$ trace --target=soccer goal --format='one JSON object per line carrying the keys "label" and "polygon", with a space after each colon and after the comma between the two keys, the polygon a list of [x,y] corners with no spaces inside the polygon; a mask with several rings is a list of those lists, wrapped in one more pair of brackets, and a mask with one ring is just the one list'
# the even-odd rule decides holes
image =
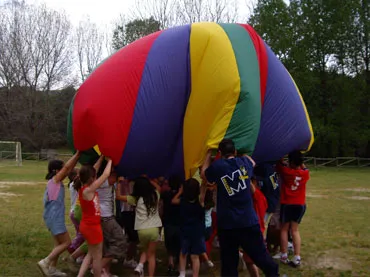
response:
{"label": "soccer goal", "polygon": [[21,144],[20,142],[10,141],[0,141],[0,166],[11,165],[23,166],[22,165],[22,155]]}

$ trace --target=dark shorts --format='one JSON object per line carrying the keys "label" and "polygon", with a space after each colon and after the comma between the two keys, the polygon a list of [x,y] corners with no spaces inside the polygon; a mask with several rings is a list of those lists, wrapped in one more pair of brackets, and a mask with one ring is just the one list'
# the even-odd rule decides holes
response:
{"label": "dark shorts", "polygon": [[281,223],[294,222],[300,223],[305,213],[306,209],[306,205],[295,205],[285,204],[281,204],[280,213],[280,219]]}
{"label": "dark shorts", "polygon": [[122,229],[113,216],[108,218],[101,218],[101,223],[103,234],[103,257],[114,257],[119,258],[123,256],[125,252],[125,238],[123,234],[123,230]]}
{"label": "dark shorts", "polygon": [[135,212],[133,211],[124,211],[126,212],[121,212],[121,221],[125,231],[128,237],[128,241],[131,243],[138,243],[139,241],[138,234],[136,230],[134,229],[135,223]]}
{"label": "dark shorts", "polygon": [[180,230],[180,226],[167,225],[165,226],[164,227],[164,231],[165,245],[166,249],[170,255],[178,257],[178,256],[180,252],[181,245]]}
{"label": "dark shorts", "polygon": [[181,252],[182,254],[195,255],[199,255],[206,252],[206,248],[204,236],[197,238],[182,238],[181,241]]}

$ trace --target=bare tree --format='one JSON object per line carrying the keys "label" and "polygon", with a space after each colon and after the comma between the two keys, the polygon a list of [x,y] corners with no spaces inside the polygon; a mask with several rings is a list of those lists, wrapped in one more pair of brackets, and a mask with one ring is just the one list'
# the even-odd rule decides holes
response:
{"label": "bare tree", "polygon": [[176,8],[176,0],[135,0],[135,4],[133,9],[131,9],[131,18],[128,20],[133,20],[138,18],[143,20],[144,19],[152,17],[161,24],[161,29],[163,29],[176,25],[176,13],[174,12]]}
{"label": "bare tree", "polygon": [[190,24],[194,22],[208,21],[217,22],[236,22],[238,18],[238,0],[136,0],[134,8],[131,12],[133,17],[142,19],[151,17],[160,22],[162,29],[176,25]]}
{"label": "bare tree", "polygon": [[[45,5],[35,6],[27,5],[23,2],[14,1],[0,7],[0,81],[1,93],[0,130],[6,130],[6,137],[20,139],[24,143],[36,149],[55,138],[54,133],[56,129],[53,113],[55,106],[51,105],[53,99],[52,90],[58,88],[67,86],[71,84],[71,74],[73,66],[73,50],[72,46],[71,25],[65,14],[49,9]],[[47,130],[50,130],[50,135],[46,135]]]}
{"label": "bare tree", "polygon": [[104,41],[106,37],[103,32],[98,29],[96,24],[91,22],[89,18],[87,20],[81,21],[76,31],[77,50],[77,54],[81,79],[83,82],[86,78],[94,69],[101,61],[103,56],[103,51]]}

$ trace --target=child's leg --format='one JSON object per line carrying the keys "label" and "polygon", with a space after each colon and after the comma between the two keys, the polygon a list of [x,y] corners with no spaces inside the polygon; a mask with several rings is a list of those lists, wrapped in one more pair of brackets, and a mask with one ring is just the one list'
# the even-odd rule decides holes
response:
{"label": "child's leg", "polygon": [[181,251],[180,255],[179,264],[180,277],[185,277],[186,263],[187,258],[187,254],[183,254]]}
{"label": "child's leg", "polygon": [[201,260],[206,262],[210,260],[209,259],[207,253],[202,253],[200,256],[200,258]]}
{"label": "child's leg", "polygon": [[174,256],[173,258],[172,254],[168,253],[168,266],[173,268],[174,266]]}
{"label": "child's leg", "polygon": [[153,241],[155,242],[150,242],[148,246],[147,252],[148,268],[149,277],[153,277],[155,272],[156,262],[156,246],[157,242]]}
{"label": "child's leg", "polygon": [[292,222],[291,224],[292,238],[293,238],[294,254],[296,256],[300,256],[301,239],[300,234],[298,228],[299,224],[296,222]]}
{"label": "child's leg", "polygon": [[259,277],[259,273],[258,268],[255,264],[251,263],[248,263],[246,264],[250,277]]}
{"label": "child's leg", "polygon": [[147,257],[146,252],[142,252],[140,257],[139,264],[140,264],[144,265],[147,260]]}
{"label": "child's leg", "polygon": [[89,250],[88,252],[84,259],[82,263],[77,277],[83,277],[88,269],[90,265],[92,260],[92,257]]}
{"label": "child's leg", "polygon": [[84,245],[82,245],[74,251],[71,255],[71,257],[75,260],[79,257],[85,254],[85,252],[83,248],[84,248]]}
{"label": "child's leg", "polygon": [[93,269],[94,277],[101,277],[102,265],[102,243],[98,243],[100,244],[93,245],[89,245],[91,256],[93,260]]}
{"label": "child's leg", "polygon": [[113,260],[113,256],[109,256],[111,257],[103,257],[102,260],[102,268],[106,270],[107,273],[110,273],[110,269],[112,260]]}
{"label": "child's leg", "polygon": [[288,239],[288,233],[290,225],[290,222],[286,222],[281,225],[280,238],[280,251],[282,254],[286,254],[287,253]]}
{"label": "child's leg", "polygon": [[198,277],[199,275],[200,263],[199,259],[199,255],[191,255],[192,266],[193,276],[194,277]]}
{"label": "child's leg", "polygon": [[54,242],[54,246],[55,245],[52,251],[48,256],[47,259],[49,263],[52,267],[55,267],[60,254],[64,252],[68,247],[71,241],[70,237],[68,232],[64,232],[66,233],[59,234],[55,236],[53,236],[55,244]]}

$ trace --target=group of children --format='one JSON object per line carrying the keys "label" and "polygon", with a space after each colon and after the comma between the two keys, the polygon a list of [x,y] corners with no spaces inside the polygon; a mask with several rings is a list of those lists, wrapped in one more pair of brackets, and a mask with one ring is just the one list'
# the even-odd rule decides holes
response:
{"label": "group of children", "polygon": [[[94,166],[84,165],[77,171],[75,166],[80,156],[79,151],[66,163],[55,160],[49,163],[47,177],[48,181],[44,196],[44,220],[54,239],[55,246],[47,257],[38,262],[38,267],[45,276],[68,276],[55,268],[59,257],[66,249],[70,254],[67,260],[71,262],[82,261],[78,276],[84,276],[89,267],[95,276],[111,277],[110,266],[113,260],[124,258],[124,265],[132,267],[137,275],[144,276],[144,264],[148,262],[148,276],[155,276],[156,258],[156,247],[163,231],[168,257],[168,275],[184,277],[187,264],[191,261],[193,277],[198,276],[202,261],[210,268],[214,266],[209,257],[213,240],[217,236],[220,244],[222,276],[238,276],[238,265],[240,257],[245,264],[251,276],[259,276],[258,268],[262,269],[266,276],[279,276],[278,267],[267,250],[265,244],[269,222],[280,203],[281,238],[279,258],[283,263],[300,266],[300,239],[298,226],[305,212],[305,186],[310,174],[303,164],[302,154],[297,151],[289,154],[289,165],[279,161],[275,167],[272,163],[266,163],[256,166],[253,160],[246,155],[238,156],[233,142],[228,139],[221,141],[216,159],[212,160],[210,150],[205,158],[204,165],[200,168],[201,182],[193,178],[183,181],[179,176],[172,176],[167,181],[163,178],[149,179],[145,174],[133,180],[118,177],[112,166],[112,161],[107,157],[104,167],[104,156],[100,157]],[[76,236],[72,242],[65,223],[64,214],[65,210],[63,181],[68,176],[70,180],[71,204],[70,218],[76,229]],[[287,253],[288,237],[289,231],[292,235],[295,254],[293,260],[289,261]],[[141,251],[139,263],[135,263],[136,246],[139,242]]]}

